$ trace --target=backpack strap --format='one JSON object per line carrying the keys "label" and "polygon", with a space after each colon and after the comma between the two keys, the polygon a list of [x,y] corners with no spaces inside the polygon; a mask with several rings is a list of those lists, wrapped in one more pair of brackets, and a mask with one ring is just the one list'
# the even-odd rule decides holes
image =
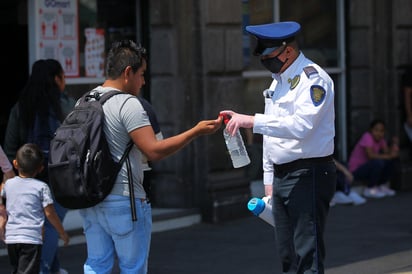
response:
{"label": "backpack strap", "polygon": [[137,221],[137,217],[135,203],[134,188],[133,181],[133,177],[131,173],[131,166],[129,158],[124,156],[129,153],[134,144],[133,141],[130,141],[123,156],[121,160],[121,161],[124,160],[123,158],[126,158],[126,162],[128,179],[129,190],[130,204],[131,209],[132,221]]}
{"label": "backpack strap", "polygon": [[[121,167],[126,160],[127,171],[128,177],[129,192],[130,202],[131,209],[132,221],[137,221],[137,216],[135,204],[134,187],[133,182],[133,178],[131,174],[131,167],[130,162],[128,156],[129,153],[133,147],[134,144],[132,140],[128,143],[128,144],[120,160],[118,161]],[[115,95],[120,94],[126,94],[117,90],[112,90],[101,94],[97,92],[90,92],[85,96],[85,100],[92,99],[94,99],[98,101],[103,105],[108,99]]]}
{"label": "backpack strap", "polygon": [[91,91],[84,95],[82,99],[86,101],[93,100],[99,101],[102,105],[109,99],[113,96],[119,94],[127,94],[118,90],[112,90],[102,93],[98,92],[95,90],[91,90]]}
{"label": "backpack strap", "polygon": [[119,162],[120,165],[124,165],[123,164],[125,160],[132,148],[134,143],[132,142],[134,141],[130,141],[127,146]]}

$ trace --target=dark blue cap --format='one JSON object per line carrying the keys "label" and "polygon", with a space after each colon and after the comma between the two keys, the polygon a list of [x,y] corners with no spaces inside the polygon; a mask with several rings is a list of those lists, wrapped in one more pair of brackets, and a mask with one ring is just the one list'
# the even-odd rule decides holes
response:
{"label": "dark blue cap", "polygon": [[284,45],[293,40],[297,33],[300,31],[301,27],[299,23],[292,21],[286,21],[284,22],[279,22],[267,24],[255,25],[246,26],[246,31],[257,38],[257,45],[255,49],[255,54],[258,55],[262,54],[265,49],[278,47]]}

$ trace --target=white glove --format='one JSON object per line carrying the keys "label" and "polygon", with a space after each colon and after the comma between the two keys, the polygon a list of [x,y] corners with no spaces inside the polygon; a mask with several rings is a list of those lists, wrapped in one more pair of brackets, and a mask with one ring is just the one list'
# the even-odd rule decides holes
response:
{"label": "white glove", "polygon": [[254,116],[249,115],[239,114],[230,110],[225,110],[220,112],[220,115],[230,117],[229,121],[226,125],[226,129],[229,133],[229,134],[233,136],[239,128],[252,128],[254,123]]}

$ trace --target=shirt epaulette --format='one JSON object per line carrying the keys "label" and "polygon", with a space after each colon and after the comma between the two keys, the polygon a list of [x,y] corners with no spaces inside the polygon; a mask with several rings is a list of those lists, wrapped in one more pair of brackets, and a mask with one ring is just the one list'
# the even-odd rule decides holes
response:
{"label": "shirt epaulette", "polygon": [[304,68],[303,69],[307,77],[310,78],[310,76],[319,74],[315,67],[311,66],[308,66]]}

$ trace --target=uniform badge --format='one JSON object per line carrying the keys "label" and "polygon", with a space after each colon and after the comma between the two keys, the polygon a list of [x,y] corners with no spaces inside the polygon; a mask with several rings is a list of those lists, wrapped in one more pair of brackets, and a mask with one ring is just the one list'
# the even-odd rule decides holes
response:
{"label": "uniform badge", "polygon": [[317,85],[313,85],[310,89],[311,97],[312,101],[315,106],[319,106],[324,100],[326,96],[326,92],[324,88],[321,86]]}
{"label": "uniform badge", "polygon": [[290,82],[290,89],[293,90],[298,84],[300,80],[300,75],[296,75],[293,79],[289,78],[288,81],[289,84]]}
{"label": "uniform badge", "polygon": [[303,69],[307,77],[310,78],[311,75],[318,74],[318,72],[315,67],[311,66],[308,66],[304,68]]}

